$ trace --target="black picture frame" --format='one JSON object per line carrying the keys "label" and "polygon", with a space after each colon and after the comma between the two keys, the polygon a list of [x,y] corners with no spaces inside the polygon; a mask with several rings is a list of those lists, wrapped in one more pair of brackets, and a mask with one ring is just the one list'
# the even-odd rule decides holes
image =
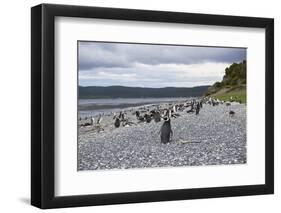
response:
{"label": "black picture frame", "polygon": [[[70,207],[114,204],[148,202],[176,200],[204,198],[216,198],[220,197],[253,195],[270,194],[274,193],[274,20],[270,18],[264,18],[233,16],[201,14],[172,12],[140,10],[107,8],[99,7],[73,6],[46,4],[42,4],[31,8],[31,204],[42,209],[51,208]],[[265,125],[265,184],[259,185],[231,186],[208,188],[186,189],[155,191],[121,193],[65,196],[56,197],[54,194],[55,185],[54,154],[55,110],[54,59],[54,21],[57,16],[69,17],[92,18],[169,23],[195,24],[206,25],[229,26],[260,28],[264,28],[266,33],[265,63],[265,92],[266,96]]]}

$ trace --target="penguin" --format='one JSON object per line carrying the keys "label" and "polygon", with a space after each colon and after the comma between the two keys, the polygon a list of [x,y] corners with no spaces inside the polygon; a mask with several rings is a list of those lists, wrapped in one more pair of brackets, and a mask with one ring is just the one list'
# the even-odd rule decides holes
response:
{"label": "penguin", "polygon": [[188,113],[193,113],[194,111],[194,109],[192,108],[186,111]]}
{"label": "penguin", "polygon": [[116,128],[119,128],[120,126],[120,119],[118,117],[115,119],[115,123],[114,124]]}
{"label": "penguin", "polygon": [[160,122],[161,120],[161,116],[159,111],[155,112],[155,113],[153,117],[155,122]]}
{"label": "penguin", "polygon": [[121,114],[121,121],[125,121],[125,113],[123,111]]}
{"label": "penguin", "polygon": [[150,123],[151,121],[152,120],[150,115],[146,114],[145,113],[144,117],[147,123]]}
{"label": "penguin", "polygon": [[232,116],[234,116],[235,112],[231,110],[230,112],[229,110],[229,115]]}
{"label": "penguin", "polygon": [[97,124],[100,125],[102,120],[102,115],[100,114],[97,121]]}
{"label": "penguin", "polygon": [[93,127],[94,123],[94,119],[95,121],[94,117],[91,117],[91,124]]}
{"label": "penguin", "polygon": [[192,102],[191,105],[191,110],[195,109],[194,108],[194,102]]}
{"label": "penguin", "polygon": [[138,111],[136,111],[136,116],[138,120],[140,116],[140,112]]}
{"label": "penguin", "polygon": [[156,112],[155,110],[151,110],[150,112],[150,116],[153,118]]}
{"label": "penguin", "polygon": [[145,117],[143,116],[139,116],[138,118],[139,122],[144,122],[145,121]]}
{"label": "penguin", "polygon": [[175,113],[171,115],[173,116],[171,117],[176,118],[180,116],[180,114],[179,113]]}
{"label": "penguin", "polygon": [[165,117],[166,111],[166,109],[161,109],[161,116],[164,117]]}
{"label": "penguin", "polygon": [[171,127],[171,122],[170,118],[166,118],[166,119],[163,124],[160,131],[161,131],[160,137],[161,139],[161,143],[164,143],[165,144],[170,142],[171,140],[172,135],[173,133]]}
{"label": "penguin", "polygon": [[196,115],[198,115],[200,110],[200,105],[199,102],[196,106],[196,110],[195,108],[196,112]]}
{"label": "penguin", "polygon": [[92,121],[90,119],[90,122],[86,120],[83,124],[80,125],[84,127],[92,126]]}
{"label": "penguin", "polygon": [[173,112],[176,113],[177,111],[177,106],[175,104],[173,107]]}

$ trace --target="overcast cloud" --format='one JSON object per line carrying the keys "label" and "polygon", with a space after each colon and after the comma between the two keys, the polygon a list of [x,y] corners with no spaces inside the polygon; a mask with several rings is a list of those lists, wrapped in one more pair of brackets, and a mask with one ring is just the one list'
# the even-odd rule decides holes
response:
{"label": "overcast cloud", "polygon": [[79,85],[86,86],[106,86],[115,85],[145,87],[166,87],[170,86],[179,87],[187,87],[212,84],[216,81],[220,81],[224,73],[224,69],[231,64],[235,62],[239,62],[246,59],[246,49],[242,48],[222,48],[206,47],[184,46],[158,45],[132,44],[113,43],[91,42],[79,42]]}

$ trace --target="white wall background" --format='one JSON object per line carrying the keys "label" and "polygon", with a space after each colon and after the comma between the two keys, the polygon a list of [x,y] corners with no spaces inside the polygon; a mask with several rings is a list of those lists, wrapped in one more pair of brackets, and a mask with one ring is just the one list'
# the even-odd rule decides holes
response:
{"label": "white wall background", "polygon": [[[1,170],[0,181],[0,212],[39,212],[40,210],[29,205],[30,189],[30,7],[43,2],[35,0],[23,1],[10,0],[1,2],[0,19],[1,30],[0,35],[0,55],[1,68],[0,87],[1,96],[0,125],[1,138],[0,161]],[[280,116],[281,102],[280,89],[281,75],[279,71],[281,67],[279,59],[281,52],[280,40],[281,36],[281,17],[279,1],[269,0],[259,1],[232,0],[234,1],[216,0],[209,1],[167,0],[147,0],[121,0],[117,1],[111,0],[104,1],[100,0],[76,0],[45,0],[44,3],[75,4],[94,6],[117,7],[156,10],[165,10],[187,12],[234,15],[268,17],[275,18],[275,130],[275,195],[195,200],[189,201],[181,201],[103,206],[50,210],[52,212],[113,212],[144,212],[148,211],[161,212],[228,212],[278,212],[281,206],[281,170],[280,166],[281,158],[278,154],[281,147],[279,143],[281,136],[281,121]]]}

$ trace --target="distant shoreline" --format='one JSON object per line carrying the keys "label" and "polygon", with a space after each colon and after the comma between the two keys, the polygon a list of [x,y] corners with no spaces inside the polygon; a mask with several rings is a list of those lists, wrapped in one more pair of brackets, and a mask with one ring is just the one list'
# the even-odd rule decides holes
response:
{"label": "distant shoreline", "polygon": [[180,97],[182,96],[175,97],[167,96],[168,97],[164,96],[166,97],[112,97],[114,98],[110,97],[78,97],[78,100],[93,99],[156,99],[171,98],[194,98],[203,97],[201,96],[184,96]]}
{"label": "distant shoreline", "polygon": [[202,86],[186,88],[182,87],[151,88],[134,87],[114,86],[105,87],[95,86],[84,87],[78,86],[78,99],[93,99],[126,98],[168,98],[173,97],[177,98],[182,97],[200,97],[204,95],[207,90],[208,90],[209,86]]}

